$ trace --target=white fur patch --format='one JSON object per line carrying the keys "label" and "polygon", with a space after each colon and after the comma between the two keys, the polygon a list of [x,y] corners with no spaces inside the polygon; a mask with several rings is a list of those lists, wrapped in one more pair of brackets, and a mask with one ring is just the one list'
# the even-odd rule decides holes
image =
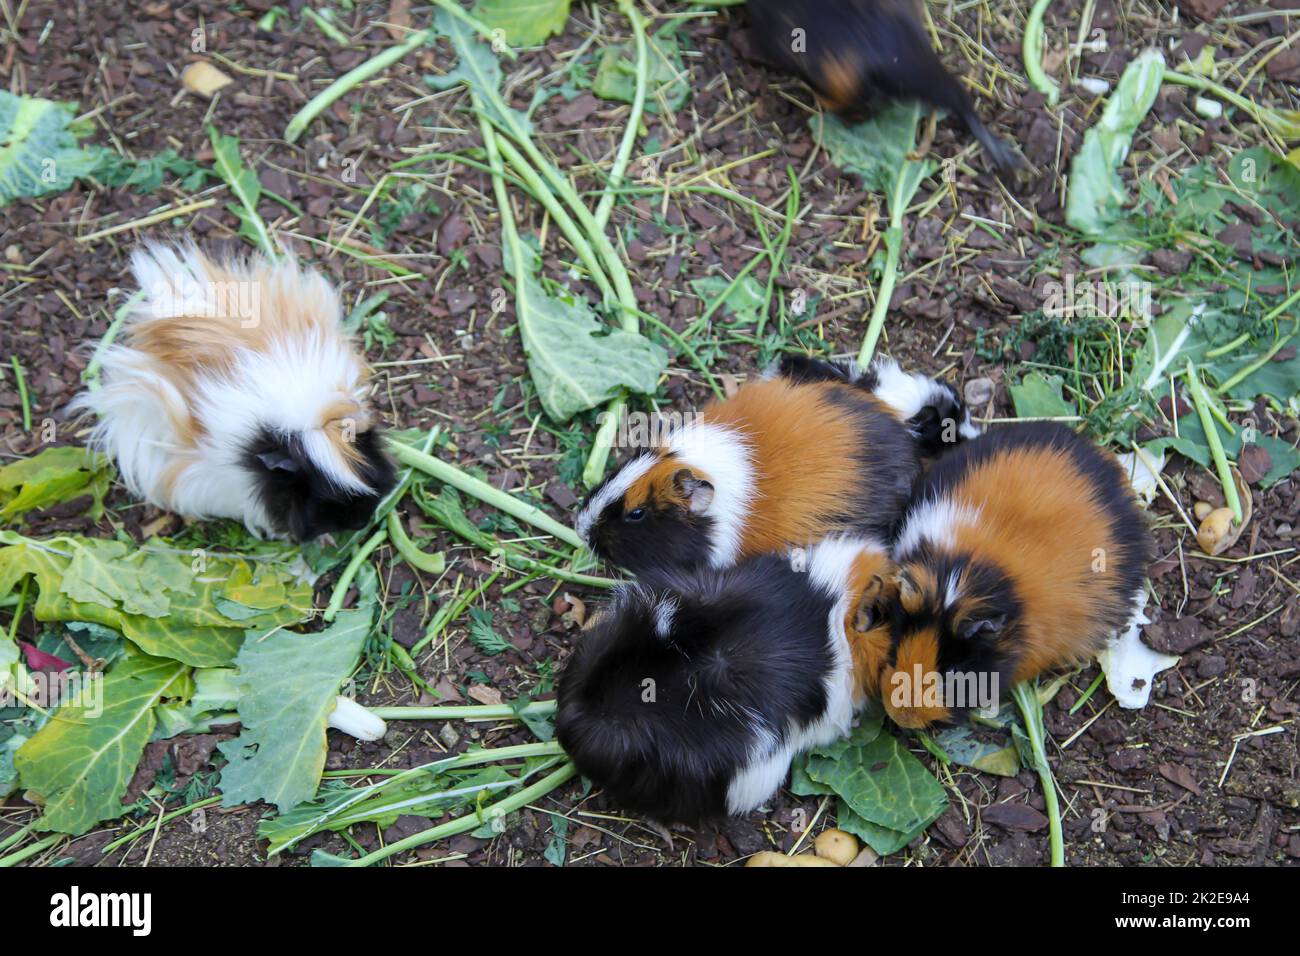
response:
{"label": "white fur patch", "polygon": [[981,510],[959,504],[947,498],[927,500],[910,511],[893,548],[895,560],[901,560],[927,542],[942,547],[952,547],[955,542],[954,534],[956,527],[972,525],[978,522]]}
{"label": "white fur patch", "polygon": [[750,445],[736,430],[709,422],[694,421],[670,436],[667,447],[687,466],[707,476],[714,489],[714,497],[702,514],[712,519],[712,541],[710,563],[715,569],[732,566],[738,558],[745,524],[751,509],[755,485],[755,476]]}
{"label": "white fur patch", "polygon": [[[249,443],[263,428],[298,436],[315,464],[338,487],[360,492],[371,490],[358,479],[320,428],[323,410],[345,399],[365,405],[365,368],[340,328],[341,304],[329,281],[289,259],[229,265],[235,288],[217,288],[209,276],[207,259],[191,244],[174,248],[155,244],[135,250],[130,263],[142,295],[125,320],[119,341],[102,354],[101,387],[78,395],[71,408],[92,411],[99,417],[90,443],[116,460],[125,485],[135,494],[160,507],[197,518],[227,517],[242,520],[254,534],[270,535],[273,525],[259,498],[256,483],[243,462]],[[236,341],[231,371],[215,369],[198,372],[189,394],[182,394],[156,356],[131,346],[132,329],[137,323],[177,317],[235,316],[245,328],[265,319],[266,302],[293,302],[312,317],[311,330],[274,338],[265,351]],[[198,430],[198,443],[192,445],[184,432]]]}
{"label": "white fur patch", "polygon": [[883,555],[886,549],[870,539],[846,536],[826,539],[806,551],[806,568],[813,586],[834,597],[827,621],[826,630],[832,653],[832,665],[825,680],[826,708],[819,718],[803,726],[791,725],[782,744],[770,729],[756,722],[752,728],[756,742],[745,765],[736,772],[728,786],[727,804],[729,813],[742,814],[757,808],[770,798],[784,779],[795,756],[805,750],[832,742],[848,733],[851,728],[853,712],[862,702],[853,698],[854,680],[852,659],[844,624],[852,596],[848,592],[848,583],[854,561],[864,550]]}
{"label": "white fur patch", "polygon": [[655,605],[654,610],[655,632],[660,639],[667,639],[672,632],[674,619],[679,607],[679,603],[675,597],[668,596],[662,599]]}
{"label": "white fur patch", "polygon": [[[951,415],[959,405],[957,396],[950,386],[923,374],[905,372],[894,359],[882,356],[874,360],[872,368],[877,377],[877,385],[873,394],[892,408],[901,420],[908,421],[927,407],[935,407],[943,417]],[[980,430],[971,422],[969,410],[963,409],[961,420],[957,424],[961,437],[969,439],[979,436]]]}
{"label": "white fur patch", "polygon": [[575,525],[575,529],[581,538],[590,546],[592,530],[604,510],[616,501],[620,500],[634,483],[643,476],[660,460],[657,455],[647,454],[631,461],[612,477],[588,502],[579,513]]}

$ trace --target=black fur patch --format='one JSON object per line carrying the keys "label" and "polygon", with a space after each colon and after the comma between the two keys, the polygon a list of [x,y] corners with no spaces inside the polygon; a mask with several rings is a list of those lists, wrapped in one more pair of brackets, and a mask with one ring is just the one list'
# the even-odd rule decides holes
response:
{"label": "black fur patch", "polygon": [[245,466],[257,479],[260,496],[276,532],[299,541],[307,541],[330,532],[356,530],[366,526],[380,500],[392,490],[396,483],[395,469],[383,450],[382,433],[376,428],[357,434],[355,441],[363,462],[356,475],[375,491],[371,494],[355,494],[334,485],[305,452],[299,434],[287,435],[263,429],[245,452]]}
{"label": "black fur patch", "polygon": [[[1011,580],[994,565],[973,559],[970,555],[947,553],[924,544],[910,555],[908,561],[918,561],[935,575],[941,599],[925,601],[917,613],[907,613],[897,599],[893,601],[889,614],[892,647],[890,664],[895,665],[898,646],[906,636],[932,628],[939,634],[939,653],[935,666],[940,674],[998,675],[998,687],[1004,692],[1010,689],[1012,677],[1020,658],[1018,634],[1022,606]],[[961,612],[962,597],[954,607],[948,607],[941,597],[948,581],[964,575],[963,596],[978,596],[980,603],[976,619],[1001,621],[998,630],[959,638],[956,618]],[[964,709],[949,707],[954,714]]]}
{"label": "black fur patch", "polygon": [[864,401],[866,389],[846,388],[830,390],[830,402],[857,422],[859,440],[857,456],[859,483],[853,498],[854,510],[836,517],[837,530],[870,536],[878,540],[891,541],[898,528],[898,520],[907,502],[912,486],[921,469],[919,448],[906,429],[878,400]]}
{"label": "black fur patch", "polygon": [[[641,517],[635,520],[626,513],[622,498],[606,506],[593,523],[589,547],[601,558],[635,573],[702,567],[707,563],[711,552],[712,519],[707,516],[694,514],[679,506],[648,501]],[[599,494],[604,487],[633,462],[655,453],[647,451],[626,461],[590,494],[584,508]]]}
{"label": "black fur patch", "polygon": [[[577,643],[559,683],[557,738],[583,775],[605,790],[614,804],[666,823],[696,824],[724,817],[729,783],[747,763],[758,737],[756,723],[779,740],[786,739],[792,724],[802,727],[821,718],[828,704],[824,683],[834,663],[826,626],[834,600],[782,558],[765,555],[724,571],[654,575],[622,594]],[[656,609],[666,597],[676,603],[669,629],[663,636],[656,630]]]}

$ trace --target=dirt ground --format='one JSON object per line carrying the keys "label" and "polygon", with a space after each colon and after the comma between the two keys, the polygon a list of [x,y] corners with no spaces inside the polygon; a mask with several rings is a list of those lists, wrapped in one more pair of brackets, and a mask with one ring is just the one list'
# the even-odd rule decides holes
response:
{"label": "dirt ground", "polygon": [[[430,166],[444,175],[418,204],[366,210],[388,235],[353,226],[374,182],[415,148],[434,143],[448,153],[480,144],[462,91],[431,94],[422,77],[450,68],[445,47],[422,49],[328,110],[295,146],[282,141],[286,119],[326,83],[391,42],[388,1],[336,6],[356,44],[344,50],[317,30],[260,34],[253,22],[271,4],[33,2],[22,7],[21,40],[2,54],[0,77],[10,90],[77,102],[96,124],[93,140],[144,157],[168,148],[204,163],[212,159],[205,122],[237,136],[264,186],[302,210],[264,199],[260,212],[288,243],[343,284],[349,304],[382,291],[392,336],[371,341],[382,409],[394,427],[442,425],[457,435],[457,462],[508,490],[539,489],[557,519],[572,514],[594,414],[557,429],[538,417],[511,311],[495,317],[488,304],[500,281],[499,223],[487,175],[450,161]],[[1254,526],[1224,558],[1206,559],[1163,497],[1153,507],[1158,548],[1148,643],[1181,656],[1142,711],[1121,711],[1102,690],[1074,715],[1067,712],[1098,672],[1080,671],[1046,709],[1051,755],[1064,800],[1066,859],[1072,865],[1295,865],[1300,862],[1300,658],[1295,475],[1256,497]],[[1000,2],[930,6],[949,65],[968,76],[984,118],[1021,148],[1036,172],[1000,182],[957,124],[941,121],[932,152],[957,159],[959,176],[923,216],[912,216],[882,349],[910,366],[960,382],[984,375],[998,386],[983,420],[1013,415],[1005,383],[1017,360],[998,348],[1025,314],[1041,308],[1045,266],[1068,270],[1071,248],[1057,242],[1064,172],[1096,102],[1067,89],[1060,122],[1024,84],[1020,48],[1024,3]],[[781,283],[841,297],[760,343],[738,330],[719,327],[709,345],[713,371],[743,379],[786,344],[829,340],[840,354],[856,353],[872,303],[863,227],[875,201],[812,144],[806,120],[814,102],[805,86],[745,59],[739,12],[714,14],[663,0],[658,13],[682,18],[692,95],[676,114],[647,116],[645,142],[657,143],[673,173],[729,167],[714,180],[777,210],[783,205],[789,167],[800,177],[804,207]],[[213,206],[153,228],[85,238],[194,198],[174,185],[148,194],[80,185],[65,193],[0,209],[6,256],[28,268],[0,273],[0,358],[17,357],[25,371],[36,423],[53,417],[64,441],[84,437],[64,415],[92,343],[104,334],[131,244],[142,237],[186,233],[203,242],[238,241],[222,188]],[[666,832],[625,814],[575,781],[512,819],[508,832],[492,840],[463,836],[422,848],[398,861],[538,866],[551,839],[553,814],[569,816],[569,865],[727,865],[759,850],[791,847],[795,815],[816,816],[821,801],[781,793],[770,808],[711,830]],[[749,213],[713,195],[684,193],[617,204],[611,231],[632,268],[641,305],[680,333],[704,309],[689,280],[736,273],[762,246]],[[955,767],[935,770],[950,792],[950,807],[928,832],[884,865],[1040,865],[1049,845],[1038,777],[999,778]],[[447,655],[427,653],[419,672],[449,702],[465,701],[474,681],[511,696],[560,671],[575,634],[563,622],[565,590],[596,603],[601,597],[539,579],[513,593],[517,612],[499,602],[499,581],[486,600],[516,650],[485,658],[457,627]],[[101,865],[264,865],[267,853],[254,832],[262,807],[240,807],[162,826],[156,837],[102,858],[100,848],[123,831],[112,824],[44,857]],[[1110,50],[1083,53],[1076,70],[1114,82],[1133,52],[1151,43],[1172,51],[1211,31],[1185,11],[1220,3],[1155,3],[1090,3]],[[609,161],[628,108],[581,92],[549,101],[535,115],[537,139],[590,189],[602,184],[589,164]],[[363,745],[331,733],[328,767],[409,767],[470,744],[531,741],[519,726],[395,724],[384,742]],[[626,25],[609,4],[575,4],[567,31],[513,65],[515,105],[527,106],[533,82],[561,68],[589,37],[626,39]],[[1183,139],[1152,137],[1146,123],[1137,148],[1168,155],[1175,169],[1231,144],[1227,127],[1194,116],[1183,90],[1166,85],[1154,110],[1157,127],[1182,131]],[[176,92],[197,29],[237,79],[216,104]],[[99,528],[54,514],[40,524],[100,534],[178,531],[181,526],[117,493]],[[1235,2],[1235,56],[1300,22]],[[33,453],[12,375],[0,383],[0,425],[6,458]],[[692,365],[673,362],[659,398],[680,411],[701,407],[708,395]],[[487,572],[487,560],[447,535],[413,524],[471,585]],[[1168,476],[1185,504],[1219,494],[1210,473],[1177,458]],[[401,280],[321,244],[344,239],[418,273]],[[1296,86],[1260,70],[1246,87],[1250,95],[1296,106]],[[352,836],[367,850],[436,822],[404,817],[383,832],[357,827]],[[392,617],[393,639],[409,647],[424,631],[418,601]],[[1060,0],[1047,18],[1051,38],[1077,26],[1082,0]],[[414,702],[421,698],[399,680],[370,684],[368,702]],[[302,865],[313,847],[347,853],[342,837],[314,837],[273,865]],[[0,810],[0,835],[29,818],[18,796]],[[1267,430],[1295,444],[1300,426],[1259,410]],[[561,275],[563,251],[552,231],[542,254],[549,274]],[[191,769],[208,774],[212,740],[197,740]],[[539,210],[520,204],[524,230],[545,230]],[[415,580],[436,605],[442,582]],[[389,592],[416,577],[399,564]],[[411,5],[414,25],[427,23],[428,8]],[[1277,725],[1281,732],[1239,739],[1244,732]]]}

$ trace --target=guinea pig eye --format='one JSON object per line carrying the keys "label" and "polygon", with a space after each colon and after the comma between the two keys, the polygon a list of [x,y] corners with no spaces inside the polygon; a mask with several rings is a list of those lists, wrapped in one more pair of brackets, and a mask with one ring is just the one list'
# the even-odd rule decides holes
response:
{"label": "guinea pig eye", "polygon": [[626,521],[636,522],[640,521],[646,516],[646,508],[642,507],[637,507],[625,513],[624,517]]}

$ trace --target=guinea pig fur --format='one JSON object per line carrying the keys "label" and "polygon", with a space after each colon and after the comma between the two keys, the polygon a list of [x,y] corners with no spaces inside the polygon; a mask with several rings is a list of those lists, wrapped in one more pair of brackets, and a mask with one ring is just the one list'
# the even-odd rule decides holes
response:
{"label": "guinea pig fur", "polygon": [[[863,374],[851,366],[795,359],[740,387],[731,398],[708,405],[698,417],[672,432],[661,445],[630,458],[592,493],[577,517],[576,529],[596,554],[637,574],[649,569],[704,565],[720,568],[755,554],[783,552],[841,532],[889,540],[928,447],[912,433],[932,430],[932,419],[965,423],[943,431],[955,439],[975,433],[952,390],[922,375],[905,373],[890,359],[881,359]],[[939,412],[925,403],[940,403]]]}
{"label": "guinea pig fur", "polygon": [[1112,456],[1061,424],[1028,423],[998,428],[942,456],[919,482],[892,550],[897,569],[897,596],[890,610],[891,646],[879,684],[887,712],[901,727],[921,727],[967,709],[993,704],[992,696],[1052,668],[1090,659],[1136,613],[1151,552],[1150,536],[1124,471]]}
{"label": "guinea pig fur", "polygon": [[883,546],[858,538],[827,540],[795,556],[763,555],[727,569],[678,570],[622,587],[576,644],[559,682],[556,737],[581,772],[623,807],[664,823],[697,824],[753,810],[770,798],[783,781],[795,753],[831,741],[849,731],[853,711],[869,692],[889,642],[888,629],[877,623],[875,608],[890,599],[885,589],[894,576]]}
{"label": "guinea pig fur", "polygon": [[983,124],[962,84],[947,71],[931,46],[914,0],[748,0],[750,32],[761,56],[772,64],[802,77],[811,85],[825,108],[857,120],[866,114],[875,99],[915,99],[956,114],[1000,169],[1009,169],[1021,164],[1015,152]]}
{"label": "guinea pig fur", "polygon": [[125,484],[135,494],[160,507],[194,518],[226,517],[241,520],[255,534],[307,540],[324,533],[365,527],[380,499],[395,486],[395,475],[367,399],[368,368],[341,327],[341,303],[330,282],[291,259],[214,260],[192,245],[173,247],[154,243],[133,252],[130,266],[142,295],[128,313],[117,342],[103,353],[101,386],[77,396],[73,409],[93,411],[99,418],[90,443],[116,460]]}

